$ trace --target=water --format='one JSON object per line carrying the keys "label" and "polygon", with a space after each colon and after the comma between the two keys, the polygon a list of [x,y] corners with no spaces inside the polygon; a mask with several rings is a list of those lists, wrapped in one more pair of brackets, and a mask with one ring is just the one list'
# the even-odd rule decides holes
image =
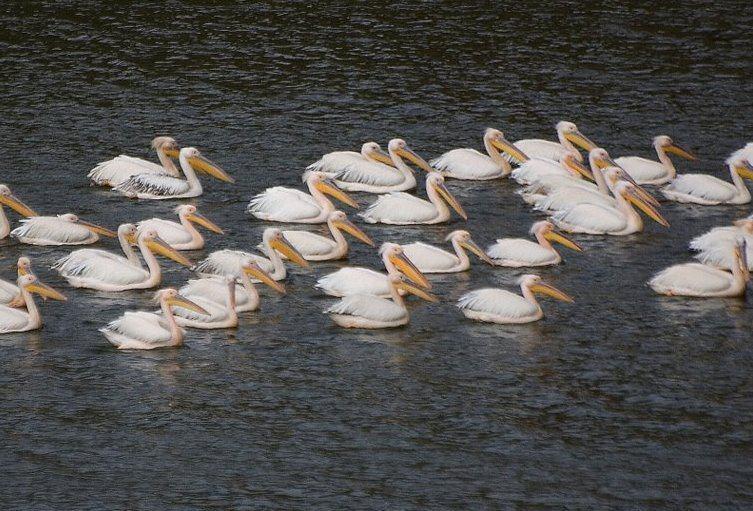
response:
{"label": "water", "polygon": [[[103,294],[71,290],[48,266],[66,250],[20,247],[12,241],[1,241],[4,278],[20,253],[30,254],[41,279],[69,293],[70,302],[42,304],[45,326],[40,332],[3,336],[0,377],[1,493],[4,509],[161,509],[356,508],[365,509],[570,508],[733,509],[753,506],[751,347],[753,313],[748,301],[667,299],[654,296],[643,284],[658,268],[691,258],[686,248],[689,237],[748,213],[748,206],[707,208],[666,204],[671,230],[652,223],[642,235],[615,239],[583,238],[584,254],[565,253],[565,264],[540,273],[576,298],[576,305],[545,302],[545,321],[515,328],[468,323],[451,304],[465,291],[485,285],[511,285],[521,272],[475,265],[471,273],[435,279],[442,303],[414,305],[410,327],[377,333],[338,330],[321,312],[330,302],[312,290],[316,278],[346,263],[326,263],[292,271],[286,297],[265,292],[261,312],[246,315],[237,331],[191,332],[184,349],[121,354],[110,348],[96,329],[126,309],[149,308],[150,293]],[[401,136],[426,158],[453,147],[480,147],[483,128],[497,126],[511,138],[552,137],[556,120],[570,119],[614,154],[651,155],[650,138],[666,132],[701,156],[680,170],[725,175],[722,159],[751,138],[753,83],[748,29],[753,19],[747,2],[644,6],[634,2],[595,7],[572,1],[550,8],[535,2],[465,7],[434,3],[353,5],[345,7],[265,5],[211,7],[150,2],[138,8],[50,2],[3,7],[0,41],[3,180],[33,207],[48,214],[72,211],[107,225],[169,214],[174,202],[131,202],[88,185],[85,174],[95,163],[122,152],[143,157],[154,134],[168,134],[203,151],[237,178],[237,186],[206,181],[206,195],[193,202],[229,233],[209,240],[208,249],[254,247],[265,225],[247,218],[243,208],[252,194],[274,184],[297,185],[300,171],[323,152]],[[498,237],[524,235],[535,218],[514,194],[514,182],[449,183],[469,213],[468,227],[483,246]],[[440,242],[448,230],[466,226],[458,222],[431,228],[367,228],[376,240]],[[350,261],[360,265],[377,265],[376,251],[356,244]],[[167,263],[166,284],[178,286],[191,273]]]}

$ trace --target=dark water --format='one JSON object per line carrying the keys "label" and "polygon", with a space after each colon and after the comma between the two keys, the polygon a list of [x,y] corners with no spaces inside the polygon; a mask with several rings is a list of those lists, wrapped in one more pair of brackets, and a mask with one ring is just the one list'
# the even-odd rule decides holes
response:
{"label": "dark water", "polygon": [[[18,254],[29,253],[41,278],[69,293],[69,303],[43,303],[44,330],[2,337],[0,375],[1,495],[4,509],[317,509],[564,508],[739,509],[753,507],[753,389],[751,380],[753,311],[748,301],[667,299],[654,296],[643,284],[655,270],[690,257],[685,246],[691,236],[749,213],[748,206],[708,208],[668,204],[669,231],[652,224],[644,234],[618,239],[582,238],[587,251],[541,273],[577,298],[576,306],[545,302],[545,321],[517,328],[467,323],[451,303],[464,291],[484,285],[510,285],[521,272],[476,266],[470,274],[436,278],[442,303],[413,306],[411,326],[389,332],[367,333],[338,330],[321,312],[330,302],[311,289],[317,277],[338,267],[330,263],[292,272],[285,298],[265,293],[261,312],[245,316],[238,330],[190,334],[185,349],[121,354],[108,347],[96,329],[126,309],[148,307],[149,293],[100,294],[69,289],[48,267],[64,250],[21,247],[2,241],[2,276],[9,277]],[[170,213],[173,202],[131,202],[88,186],[85,173],[97,162],[121,152],[143,157],[154,134],[172,134],[184,145],[195,145],[239,179],[235,187],[212,181],[196,204],[230,234],[210,239],[209,249],[254,247],[264,226],[243,214],[250,195],[274,184],[296,185],[302,168],[324,152],[401,136],[426,158],[457,146],[479,147],[483,128],[497,126],[511,138],[552,137],[556,120],[571,119],[614,154],[651,155],[650,138],[664,132],[697,152],[701,161],[680,169],[724,176],[723,157],[752,138],[753,92],[750,28],[753,18],[748,2],[689,2],[683,5],[613,2],[594,8],[583,2],[456,5],[445,3],[369,3],[340,7],[252,4],[220,7],[154,2],[131,8],[83,2],[6,3],[1,9],[0,69],[2,181],[44,214],[74,211],[108,225]],[[470,214],[468,227],[484,246],[499,236],[524,235],[535,217],[519,201],[512,182],[450,183]],[[440,240],[455,224],[428,228],[368,228],[378,241]],[[354,264],[377,265],[377,253],[360,245],[352,253]],[[169,264],[165,282],[177,286],[191,274]]]}

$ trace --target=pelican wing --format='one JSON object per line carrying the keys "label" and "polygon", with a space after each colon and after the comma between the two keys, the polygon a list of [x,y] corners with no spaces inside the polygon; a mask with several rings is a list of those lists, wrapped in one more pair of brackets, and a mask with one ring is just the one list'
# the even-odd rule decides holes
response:
{"label": "pelican wing", "polygon": [[542,197],[535,201],[535,209],[542,211],[557,211],[567,209],[576,205],[585,203],[599,205],[607,207],[614,208],[616,203],[614,199],[595,190],[577,187],[569,187],[565,188],[559,188],[548,195]]}
{"label": "pelican wing", "polygon": [[299,190],[283,187],[272,187],[253,197],[246,210],[256,217],[265,220],[282,221],[297,220],[315,217],[321,213],[321,207],[312,196]]}
{"label": "pelican wing", "polygon": [[321,277],[317,282],[315,287],[324,291],[326,294],[334,296],[345,296],[357,294],[368,294],[380,296],[389,296],[390,292],[390,284],[386,274],[375,271],[370,269],[357,267],[345,267],[333,273]]}
{"label": "pelican wing", "polygon": [[90,180],[97,184],[115,186],[121,183],[134,175],[141,174],[169,174],[169,172],[162,166],[146,160],[125,155],[120,155],[112,159],[102,162],[89,172],[88,176]]}
{"label": "pelican wing", "polygon": [[0,333],[11,332],[18,331],[27,327],[30,318],[28,312],[23,309],[13,308],[2,305],[0,305]]}
{"label": "pelican wing", "polygon": [[466,148],[461,148],[449,151],[430,161],[430,165],[438,170],[443,174],[449,177],[469,179],[488,179],[496,177],[500,177],[504,174],[504,170],[500,164],[494,162],[489,156],[474,149]]}
{"label": "pelican wing", "polygon": [[660,272],[649,281],[649,285],[657,291],[671,291],[677,294],[696,294],[717,293],[729,289],[733,278],[731,273],[698,263],[687,263],[672,266]]}
{"label": "pelican wing", "polygon": [[186,180],[164,174],[155,174],[143,173],[134,175],[127,180],[114,187],[113,190],[120,192],[129,197],[157,196],[164,197],[171,197],[184,194],[189,191],[189,185]]}
{"label": "pelican wing", "polygon": [[572,178],[572,174],[568,170],[563,167],[556,161],[539,158],[532,158],[521,165],[509,175],[520,184],[529,184],[535,182],[544,176],[551,175],[563,176]]}
{"label": "pelican wing", "polygon": [[521,296],[506,290],[491,288],[486,288],[469,292],[460,297],[457,305],[460,309],[486,313],[513,319],[525,318],[537,313],[538,307]]}
{"label": "pelican wing", "polygon": [[736,264],[733,250],[739,238],[743,237],[747,243],[746,249],[749,266],[753,265],[753,236],[749,235],[743,230],[735,226],[715,228],[708,232],[694,239],[690,243],[690,249],[698,251],[696,258],[704,264],[724,269],[732,269]]}
{"label": "pelican wing", "polygon": [[106,325],[103,330],[111,331],[130,340],[138,341],[156,347],[163,345],[171,340],[171,334],[165,322],[165,320],[156,314],[143,311],[127,311],[123,315]]}
{"label": "pelican wing", "polygon": [[735,196],[736,190],[732,184],[712,176],[704,174],[682,174],[670,182],[664,189],[668,191],[692,196],[713,202],[723,202],[729,200]]}
{"label": "pelican wing", "polygon": [[553,252],[530,240],[508,238],[506,239],[499,239],[487,249],[487,255],[496,261],[508,263],[520,263],[521,266],[530,265],[539,265],[544,264],[552,260],[554,256]]}
{"label": "pelican wing", "polygon": [[176,316],[183,319],[205,323],[215,323],[223,320],[227,318],[229,314],[227,306],[227,284],[224,287],[224,296],[220,302],[216,301],[209,297],[197,295],[186,297],[206,310],[210,315],[203,314],[178,306],[173,307],[173,311]]}
{"label": "pelican wing", "polygon": [[24,242],[46,245],[69,244],[85,243],[94,240],[98,239],[98,236],[83,226],[75,223],[66,221],[56,217],[38,217],[20,219],[21,225],[11,232],[11,236],[15,237]]}
{"label": "pelican wing", "polygon": [[394,168],[379,162],[374,162],[363,159],[352,163],[336,173],[333,177],[338,183],[355,183],[374,186],[396,186],[400,184],[404,181],[404,176]]}
{"label": "pelican wing", "polygon": [[308,173],[318,171],[330,174],[334,174],[344,169],[350,165],[362,161],[366,161],[359,152],[351,151],[338,151],[325,154],[317,161],[306,167],[305,177]]}
{"label": "pelican wing", "polygon": [[76,251],[56,262],[53,267],[57,269],[61,275],[67,278],[72,278],[95,280],[99,282],[117,285],[124,285],[142,282],[149,278],[149,271],[135,265],[124,257],[101,251],[92,251],[83,257]]}
{"label": "pelican wing", "polygon": [[420,242],[415,242],[410,244],[402,245],[405,255],[416,265],[419,270],[435,270],[450,269],[458,265],[458,257],[454,254],[446,251],[435,246]]}
{"label": "pelican wing", "polygon": [[223,249],[212,253],[206,258],[197,264],[196,271],[200,273],[218,275],[239,276],[242,270],[242,266],[248,261],[259,256],[246,252],[237,250]]}
{"label": "pelican wing", "polygon": [[726,226],[724,227],[717,227],[691,240],[689,246],[692,250],[701,251],[715,248],[720,245],[733,244],[738,237],[743,236],[743,230],[735,226]]}
{"label": "pelican wing", "polygon": [[[194,297],[200,296],[219,304],[225,305],[227,298],[227,284],[222,278],[216,277],[206,277],[208,278],[193,279],[189,280],[179,291],[181,295],[193,300]],[[249,299],[247,294],[242,286],[236,285],[235,289],[237,306],[244,305]]]}
{"label": "pelican wing", "polygon": [[399,320],[405,317],[407,311],[396,304],[391,300],[377,297],[372,295],[363,295],[359,294],[345,297],[338,301],[326,310],[325,313],[330,314],[346,315],[358,317],[376,321],[390,322]]}
{"label": "pelican wing", "polygon": [[513,145],[524,153],[530,158],[542,158],[557,161],[569,151],[559,143],[541,139],[525,139],[515,142]]}
{"label": "pelican wing", "polygon": [[414,196],[404,192],[395,192],[388,194],[380,195],[374,203],[369,206],[367,210],[359,215],[368,223],[375,223],[379,222],[388,223],[398,223],[402,224],[413,223],[420,223],[434,219],[437,215],[437,209],[431,202]]}
{"label": "pelican wing", "polygon": [[627,226],[626,219],[617,209],[591,204],[580,204],[571,208],[557,212],[551,217],[554,223],[562,229],[571,232],[596,233],[595,234],[621,231]]}
{"label": "pelican wing", "polygon": [[615,158],[615,162],[631,176],[634,180],[640,184],[659,180],[668,176],[668,171],[662,163],[641,157],[632,156]]}
{"label": "pelican wing", "polygon": [[190,243],[193,239],[190,233],[180,223],[157,218],[139,221],[137,225],[140,229],[148,228],[156,230],[160,238],[170,245]]}
{"label": "pelican wing", "polygon": [[16,284],[2,279],[0,279],[0,304],[6,304],[13,300],[19,294],[19,290]]}
{"label": "pelican wing", "polygon": [[598,191],[598,187],[593,183],[585,180],[558,174],[543,174],[545,175],[536,176],[534,181],[524,189],[524,193],[535,193],[544,194],[551,193],[560,188],[574,188],[574,187],[596,191]]}
{"label": "pelican wing", "polygon": [[310,256],[325,255],[331,253],[337,244],[334,240],[308,231],[293,230],[283,232],[286,239],[304,256]]}

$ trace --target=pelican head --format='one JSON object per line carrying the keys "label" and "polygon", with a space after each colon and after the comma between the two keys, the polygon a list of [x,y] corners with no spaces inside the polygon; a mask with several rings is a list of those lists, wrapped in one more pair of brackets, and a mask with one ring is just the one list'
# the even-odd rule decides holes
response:
{"label": "pelican head", "polygon": [[627,181],[619,181],[615,187],[615,193],[620,195],[644,212],[648,216],[661,225],[665,227],[669,227],[669,223],[658,211],[655,207],[645,200],[643,194],[638,191],[638,187]]}
{"label": "pelican head", "polygon": [[27,256],[22,256],[18,258],[17,265],[17,276],[27,275],[31,273],[31,261]]}
{"label": "pelican head", "polygon": [[455,197],[450,193],[445,184],[444,176],[436,172],[432,172],[427,177],[426,184],[427,190],[432,189],[446,202],[465,220],[468,218],[466,213]]}
{"label": "pelican head", "polygon": [[369,159],[375,161],[394,167],[394,163],[389,154],[382,150],[381,146],[377,143],[372,141],[364,143],[361,148],[361,154],[365,159]]}
{"label": "pelican head", "polygon": [[581,154],[574,151],[566,151],[561,157],[559,161],[560,165],[571,172],[576,177],[581,176],[593,181],[595,180],[593,174],[590,169],[581,163]]}
{"label": "pelican head", "polygon": [[193,267],[193,263],[159,237],[157,231],[153,229],[145,229],[138,234],[138,239],[139,243],[145,243],[148,248],[153,252],[173,260],[178,263],[188,267]]}
{"label": "pelican head", "polygon": [[598,146],[579,131],[578,127],[574,123],[567,121],[561,121],[557,123],[556,128],[557,132],[562,134],[567,140],[579,147],[587,151],[590,151]]}
{"label": "pelican head", "polygon": [[523,162],[527,161],[529,157],[514,145],[506,139],[502,131],[494,128],[486,128],[484,135],[484,140],[486,140],[495,148],[507,154],[518,161]]}
{"label": "pelican head", "polygon": [[180,150],[180,155],[185,157],[192,168],[199,171],[207,174],[219,180],[231,183],[235,183],[235,180],[217,165],[202,155],[199,150],[193,147],[187,147]]}
{"label": "pelican head", "polygon": [[154,302],[170,307],[177,306],[208,316],[211,314],[200,306],[187,298],[180,295],[176,289],[172,288],[164,288],[156,292],[154,296]]}
{"label": "pelican head", "polygon": [[400,275],[390,275],[389,277],[391,286],[398,290],[402,290],[406,293],[412,294],[424,300],[431,302],[438,302],[438,298],[434,295],[406,281]]}
{"label": "pelican head", "polygon": [[202,226],[213,232],[220,234],[224,234],[224,231],[214,223],[199,213],[196,206],[188,204],[176,206],[175,211],[179,217],[184,218],[192,223]]}
{"label": "pelican head", "polygon": [[528,274],[522,276],[519,280],[522,289],[528,289],[534,293],[543,294],[568,303],[573,303],[574,299],[567,294],[542,280],[540,276],[532,274]]}
{"label": "pelican head", "polygon": [[429,164],[412,150],[403,139],[396,138],[389,141],[388,146],[388,150],[390,153],[409,160],[417,166],[427,172],[432,172],[433,170]]}
{"label": "pelican head", "polygon": [[248,276],[256,279],[280,293],[285,294],[286,292],[284,285],[272,279],[270,275],[258,266],[258,264],[252,260],[248,260],[242,264],[241,269]]}
{"label": "pelican head", "polygon": [[615,185],[620,181],[625,181],[633,185],[636,192],[640,195],[642,199],[657,209],[659,206],[659,202],[649,193],[642,187],[636,183],[630,175],[623,169],[620,167],[609,166],[602,171],[610,189],[614,189]]}
{"label": "pelican head", "polygon": [[464,230],[456,230],[446,235],[445,241],[451,241],[472,252],[483,261],[490,265],[494,265],[493,261],[488,256],[475,242],[468,231]]}
{"label": "pelican head", "polygon": [[697,160],[697,157],[677,144],[667,135],[661,135],[653,138],[653,143],[654,147],[664,149],[666,152],[674,154],[689,160]]}
{"label": "pelican head", "polygon": [[341,211],[333,211],[328,218],[328,223],[336,229],[340,229],[348,233],[357,239],[370,246],[374,246],[373,240],[354,224],[350,221],[345,213]]}
{"label": "pelican head", "polygon": [[39,281],[37,277],[33,274],[29,273],[18,277],[17,282],[19,288],[25,288],[27,291],[38,294],[44,298],[49,298],[61,301],[66,301],[67,299],[64,295],[54,289]]}
{"label": "pelican head", "polygon": [[395,243],[389,242],[384,242],[379,251],[384,263],[387,268],[393,267],[416,284],[426,289],[431,289],[432,285],[428,280],[405,254],[401,246]]}
{"label": "pelican head", "polygon": [[72,213],[66,213],[68,214],[58,215],[58,219],[68,222],[80,225],[84,227],[95,234],[99,234],[104,236],[113,238],[118,237],[116,233],[108,229],[89,222],[85,221],[81,219],[76,215]]}
{"label": "pelican head", "polygon": [[39,216],[36,212],[12,194],[10,188],[4,184],[0,184],[0,204],[7,205],[18,213],[26,217]]}
{"label": "pelican head", "polygon": [[733,158],[729,159],[727,163],[731,166],[738,175],[744,178],[753,180],[753,166],[749,160],[743,155],[738,155]]}
{"label": "pelican head", "polygon": [[310,265],[300,253],[285,237],[282,231],[277,228],[267,228],[263,233],[263,238],[264,244],[270,248],[279,252],[289,259],[289,260],[302,267],[309,267]]}
{"label": "pelican head", "polygon": [[166,155],[172,158],[178,158],[180,149],[175,139],[171,137],[167,136],[158,136],[153,139],[151,144],[152,148],[158,151],[162,151]]}
{"label": "pelican head", "polygon": [[136,225],[128,223],[119,225],[117,233],[119,238],[123,238],[130,244],[136,244],[138,235],[138,230]]}
{"label": "pelican head", "polygon": [[741,219],[735,221],[733,224],[742,230],[748,235],[753,235],[753,214],[751,216]]}
{"label": "pelican head", "polygon": [[737,239],[734,248],[734,258],[743,274],[745,278],[746,282],[750,280],[750,275],[747,257],[747,243],[745,239],[741,237],[742,238]]}
{"label": "pelican head", "polygon": [[619,165],[614,161],[606,150],[602,148],[598,147],[593,147],[589,152],[589,161],[594,168],[603,169],[610,166],[619,167]]}
{"label": "pelican head", "polygon": [[357,202],[351,197],[337,186],[334,181],[325,174],[317,171],[318,172],[311,172],[307,179],[307,184],[311,189],[315,189],[324,194],[330,195],[341,202],[357,209],[359,206]]}
{"label": "pelican head", "polygon": [[583,250],[581,246],[557,230],[551,222],[545,220],[539,221],[533,224],[531,228],[531,234],[543,236],[545,239],[556,242],[574,251],[582,252]]}

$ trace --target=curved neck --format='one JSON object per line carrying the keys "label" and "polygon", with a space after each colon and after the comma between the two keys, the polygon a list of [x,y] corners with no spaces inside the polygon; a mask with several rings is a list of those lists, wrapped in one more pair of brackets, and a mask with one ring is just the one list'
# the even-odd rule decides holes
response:
{"label": "curved neck", "polygon": [[676,176],[676,170],[672,161],[666,152],[664,147],[656,143],[655,148],[659,160],[668,172],[668,177],[674,179]]}
{"label": "curved neck", "polygon": [[10,232],[10,224],[5,212],[5,208],[0,204],[0,239],[7,237]]}
{"label": "curved neck", "polygon": [[348,249],[348,242],[343,234],[337,226],[332,222],[328,220],[328,227],[332,236],[336,243],[338,253],[341,252],[345,253]]}
{"label": "curved neck", "polygon": [[146,244],[145,240],[139,239],[138,241],[138,245],[146,263],[149,273],[149,277],[145,283],[150,287],[158,285],[161,281],[161,269],[158,261],[153,253]]}
{"label": "curved neck", "polygon": [[594,158],[589,157],[589,163],[595,182],[600,193],[608,196],[610,194],[610,190],[606,182],[603,172],[596,163]]}
{"label": "curved neck", "polygon": [[390,296],[393,302],[397,305],[404,309],[406,309],[404,298],[400,294],[396,286],[390,283]]}
{"label": "curved neck", "polygon": [[22,299],[25,304],[29,318],[28,321],[28,326],[32,329],[38,328],[42,323],[40,314],[37,305],[30,292],[23,286],[19,286]]}
{"label": "curved neck", "polygon": [[743,199],[747,201],[752,197],[743,179],[735,169],[734,164],[729,165],[730,174],[732,182],[737,190],[739,196],[735,199]]}
{"label": "curved neck", "polygon": [[188,220],[185,214],[181,213],[179,216],[180,223],[187,232],[191,235],[191,239],[193,243],[199,244],[203,245],[203,237],[190,220]]}
{"label": "curved neck", "polygon": [[399,154],[392,149],[388,147],[388,152],[394,164],[396,169],[403,175],[406,180],[413,180],[415,185],[415,178],[413,170],[407,165]]}
{"label": "curved neck", "polygon": [[161,165],[169,174],[173,176],[177,176],[180,174],[172,159],[166,155],[162,148],[157,148],[157,156],[159,161]]}
{"label": "curved neck", "polygon": [[141,263],[133,248],[128,241],[124,235],[118,233],[118,238],[120,245],[122,251],[128,260],[130,262],[140,267]]}
{"label": "curved neck", "polygon": [[625,215],[627,223],[633,226],[637,232],[642,229],[643,225],[642,217],[637,213],[631,203],[626,199],[622,193],[615,193],[615,198],[618,210]]}
{"label": "curved neck", "polygon": [[429,200],[436,208],[438,212],[438,216],[442,216],[442,217],[450,215],[450,211],[447,205],[444,200],[433,186],[427,186],[426,190]]}
{"label": "curved neck", "polygon": [[286,268],[282,259],[277,251],[272,248],[269,244],[269,242],[265,240],[264,243],[264,250],[265,254],[273,265],[273,271],[271,274],[272,278],[279,277],[274,280],[284,279],[286,276]]}
{"label": "curved neck", "polygon": [[178,346],[183,343],[183,332],[176,322],[173,313],[171,306],[163,299],[160,302],[162,312],[168,326],[171,336],[171,345]]}
{"label": "curved neck", "polygon": [[583,155],[575,145],[567,138],[562,130],[557,129],[557,134],[559,143],[574,154],[578,160],[578,161],[583,162]]}
{"label": "curved neck", "polygon": [[521,287],[521,291],[523,296],[526,300],[534,305],[540,310],[540,306],[534,293],[526,283],[522,283],[520,287]]}
{"label": "curved neck", "polygon": [[487,153],[494,163],[498,165],[503,171],[503,175],[508,175],[512,170],[510,163],[503,157],[498,149],[492,144],[490,139],[485,134],[483,141],[485,149]]}
{"label": "curved neck", "polygon": [[311,182],[307,182],[307,186],[310,194],[316,201],[320,206],[322,214],[325,217],[334,210],[334,205],[330,200],[324,193],[317,189],[315,185]]}
{"label": "curved neck", "polygon": [[236,306],[235,283],[235,279],[229,279],[228,283],[227,302],[227,308],[229,313],[234,316],[236,315]]}
{"label": "curved neck", "polygon": [[184,154],[181,153],[179,156],[179,160],[181,168],[184,174],[189,185],[189,190],[194,191],[201,193],[203,190],[202,186],[193,168]]}
{"label": "curved neck", "polygon": [[452,238],[452,244],[453,248],[461,266],[466,266],[470,264],[469,256],[465,250],[457,240],[458,239]]}
{"label": "curved neck", "polygon": [[551,251],[556,252],[550,241],[546,237],[543,231],[538,231],[535,233],[535,237],[539,245]]}
{"label": "curved neck", "polygon": [[250,309],[254,310],[259,306],[260,299],[258,291],[255,286],[251,281],[249,277],[245,271],[241,271],[240,278],[242,284],[248,298],[248,305]]}

